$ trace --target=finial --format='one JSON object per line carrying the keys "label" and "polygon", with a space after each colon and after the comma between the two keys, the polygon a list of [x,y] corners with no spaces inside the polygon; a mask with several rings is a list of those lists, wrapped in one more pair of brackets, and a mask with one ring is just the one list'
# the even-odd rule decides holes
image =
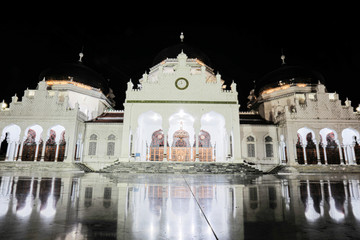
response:
{"label": "finial", "polygon": [[184,35],[182,31],[180,37],[181,42],[183,42],[184,38]]}
{"label": "finial", "polygon": [[281,49],[282,56],[281,54],[282,65],[286,64],[285,61],[285,56],[283,52],[283,49]]}
{"label": "finial", "polygon": [[79,54],[79,62],[82,62],[82,59],[84,55],[81,51]]}

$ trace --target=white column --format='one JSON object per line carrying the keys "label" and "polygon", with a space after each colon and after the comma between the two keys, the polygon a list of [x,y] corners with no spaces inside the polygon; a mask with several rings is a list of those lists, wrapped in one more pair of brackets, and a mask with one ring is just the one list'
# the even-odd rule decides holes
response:
{"label": "white column", "polygon": [[318,163],[316,164],[321,165],[320,153],[319,148],[319,147],[316,141],[314,141],[314,143],[316,146],[317,160]]}
{"label": "white column", "polygon": [[196,146],[195,144],[196,148],[196,152],[195,161],[198,162],[199,162],[199,132],[196,128],[195,133],[195,140]]}
{"label": "white column", "polygon": [[38,153],[40,141],[38,141],[37,143],[36,141],[36,146],[35,153],[34,162],[37,161],[38,155]]}
{"label": "white column", "polygon": [[56,149],[55,158],[54,162],[57,162],[58,158],[59,150],[59,142],[56,142]]}
{"label": "white column", "polygon": [[19,148],[19,142],[15,142],[15,148],[14,159],[12,160],[16,161],[16,158],[18,154]]}
{"label": "white column", "polygon": [[46,141],[43,141],[43,145],[41,157],[40,161],[43,162],[45,158],[46,145]]}
{"label": "white column", "polygon": [[23,149],[23,145],[25,140],[24,138],[21,142],[19,153],[19,156],[17,161],[21,161]]}
{"label": "white column", "polygon": [[352,155],[352,163],[349,162],[349,164],[354,165],[356,165],[356,162],[355,149],[354,150],[355,146],[353,143],[350,147],[351,147]]}
{"label": "white column", "polygon": [[328,165],[327,156],[326,150],[326,146],[327,145],[323,144],[323,148],[324,156],[325,165]]}
{"label": "white column", "polygon": [[306,145],[304,145],[302,146],[303,150],[304,162],[305,165],[307,165],[307,160],[306,149]]}
{"label": "white column", "polygon": [[340,163],[342,165],[344,165],[344,161],[342,151],[341,145],[339,141],[340,140],[336,140],[336,142],[338,146],[339,151]]}
{"label": "white column", "polygon": [[167,160],[167,141],[168,131],[164,131],[164,148],[163,157],[163,161],[166,162]]}
{"label": "white column", "polygon": [[11,161],[9,159],[10,145],[11,145],[9,140],[6,140],[8,144],[5,158],[5,161]]}

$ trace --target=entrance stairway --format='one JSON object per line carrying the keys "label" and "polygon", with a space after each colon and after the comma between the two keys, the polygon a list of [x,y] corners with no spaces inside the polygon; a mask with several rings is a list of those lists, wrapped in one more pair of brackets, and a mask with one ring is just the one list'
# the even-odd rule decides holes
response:
{"label": "entrance stairway", "polygon": [[205,162],[115,162],[115,163],[100,170],[97,172],[108,173],[176,173],[193,174],[200,173],[223,174],[231,174],[235,173],[250,174],[262,174],[262,171],[242,163],[227,163],[211,162],[213,163]]}
{"label": "entrance stairway", "polygon": [[91,172],[95,172],[95,170],[94,170],[82,163],[77,162],[75,163],[74,163],[78,168],[86,173]]}

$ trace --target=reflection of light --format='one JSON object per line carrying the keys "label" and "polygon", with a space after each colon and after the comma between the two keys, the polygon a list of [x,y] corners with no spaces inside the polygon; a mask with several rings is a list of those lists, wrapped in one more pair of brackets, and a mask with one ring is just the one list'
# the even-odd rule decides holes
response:
{"label": "reflection of light", "polygon": [[4,214],[5,216],[8,210],[8,202],[6,200],[2,200],[1,198],[0,205],[0,217],[4,216]]}
{"label": "reflection of light", "polygon": [[352,210],[353,214],[358,221],[360,221],[360,199],[352,199],[351,202]]}
{"label": "reflection of light", "polygon": [[31,198],[30,194],[30,192],[26,198],[25,202],[25,206],[21,209],[16,212],[17,215],[21,217],[26,217],[30,215],[32,210]]}
{"label": "reflection of light", "polygon": [[312,198],[310,197],[309,196],[306,202],[306,206],[305,215],[307,219],[307,220],[312,221],[316,221],[320,216],[320,214],[316,212],[316,210],[314,208],[314,202]]}
{"label": "reflection of light", "polygon": [[313,221],[317,220],[320,216],[320,214],[316,212],[316,210],[314,208],[314,202],[310,194],[310,190],[309,181],[307,181],[307,192],[308,198],[307,196],[306,206],[305,215],[308,221]]}
{"label": "reflection of light", "polygon": [[55,215],[56,211],[55,207],[54,190],[55,178],[52,178],[52,181],[51,190],[46,203],[46,207],[42,210],[41,210],[40,214],[45,217],[53,217]]}
{"label": "reflection of light", "polygon": [[335,201],[333,197],[330,197],[329,203],[330,207],[329,214],[332,219],[336,221],[340,221],[344,219],[344,213],[341,212],[336,209],[335,205]]}
{"label": "reflection of light", "polygon": [[30,186],[30,189],[28,195],[26,197],[25,201],[25,205],[22,209],[18,210],[17,210],[16,214],[21,217],[26,217],[30,215],[32,210],[32,195],[34,180],[34,178],[32,178]]}
{"label": "reflection of light", "polygon": [[48,197],[47,201],[46,206],[45,208],[40,211],[42,212],[40,212],[42,216],[47,217],[53,217],[55,215],[56,211],[56,209],[54,207],[55,200],[53,194],[52,194]]}
{"label": "reflection of light", "polygon": [[330,181],[328,181],[328,182],[329,199],[330,211],[329,209],[329,214],[332,219],[336,221],[340,221],[344,219],[344,213],[340,212],[336,209],[334,197],[333,199],[331,190]]}

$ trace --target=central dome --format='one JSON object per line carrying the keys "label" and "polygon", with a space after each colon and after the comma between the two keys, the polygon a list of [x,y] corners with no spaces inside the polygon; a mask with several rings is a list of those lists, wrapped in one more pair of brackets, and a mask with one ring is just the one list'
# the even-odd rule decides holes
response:
{"label": "central dome", "polygon": [[75,63],[68,63],[60,64],[45,70],[40,74],[39,79],[41,80],[45,78],[45,81],[50,80],[70,80],[75,82],[84,84],[91,87],[99,89],[106,95],[109,91],[108,87],[104,78],[98,73],[90,68],[86,66],[80,61]]}
{"label": "central dome", "polygon": [[195,58],[201,61],[208,66],[211,67],[211,62],[207,55],[205,54],[200,50],[183,43],[181,43],[166,48],[160,51],[156,56],[153,61],[153,66],[154,66],[159,63],[168,58],[175,58],[182,52],[184,52],[188,57],[189,58]]}
{"label": "central dome", "polygon": [[301,66],[291,66],[284,64],[282,66],[275,70],[268,73],[264,76],[257,82],[256,81],[255,94],[258,95],[263,91],[272,88],[280,86],[283,84],[294,84],[298,83],[311,84],[318,84],[319,82],[324,83],[324,78],[322,74],[314,70]]}

